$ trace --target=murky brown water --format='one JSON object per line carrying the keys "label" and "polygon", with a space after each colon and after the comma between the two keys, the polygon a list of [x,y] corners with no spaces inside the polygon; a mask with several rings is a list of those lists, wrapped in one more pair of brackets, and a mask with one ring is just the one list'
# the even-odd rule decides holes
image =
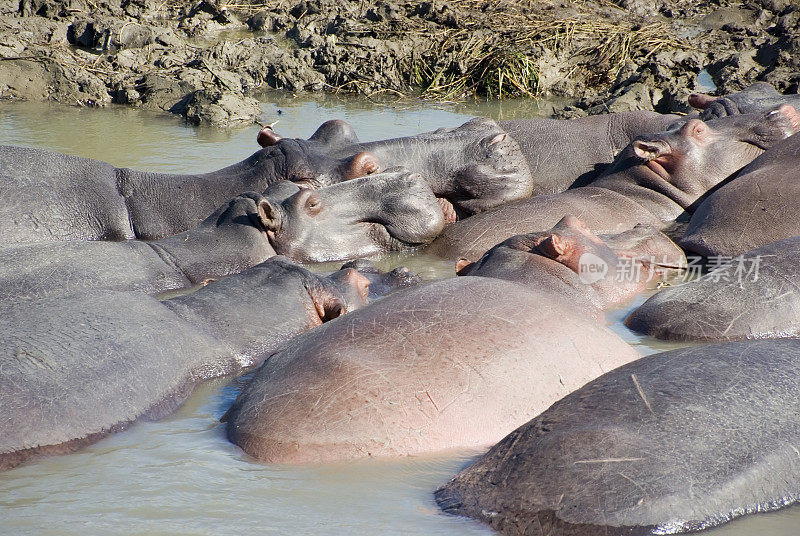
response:
{"label": "murky brown water", "polygon": [[[224,438],[224,430],[217,421],[238,393],[239,381],[219,380],[203,385],[177,413],[160,422],[139,424],[72,455],[41,459],[0,474],[0,535],[136,535],[339,534],[354,535],[399,534],[451,535],[492,534],[491,530],[471,521],[440,514],[431,493],[478,453],[459,452],[389,461],[369,461],[305,468],[265,465],[252,462]],[[256,150],[256,126],[230,131],[193,127],[176,118],[124,108],[98,110],[60,107],[44,104],[0,103],[0,143],[33,146],[109,161],[115,165],[170,172],[200,172],[219,168],[249,156]],[[506,119],[536,115],[537,105],[526,101],[439,107],[416,103],[382,106],[363,100],[293,98],[270,94],[271,102],[263,104],[265,122],[279,121],[275,129],[284,136],[307,138],[324,119],[342,118],[352,122],[362,141],[394,137],[460,124],[475,114]],[[777,512],[747,517],[706,533],[712,536],[800,535],[800,507]],[[452,263],[420,255],[389,255],[377,261],[384,267],[405,264],[429,280],[453,275]],[[613,329],[645,355],[675,347],[632,334],[620,321],[645,299],[607,315]]]}

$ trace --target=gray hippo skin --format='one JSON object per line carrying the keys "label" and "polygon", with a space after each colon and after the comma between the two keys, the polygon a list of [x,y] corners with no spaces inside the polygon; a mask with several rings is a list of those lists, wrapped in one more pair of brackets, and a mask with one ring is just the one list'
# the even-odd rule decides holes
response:
{"label": "gray hippo skin", "polygon": [[387,296],[393,292],[414,286],[423,282],[421,277],[404,266],[397,267],[387,272],[381,270],[371,261],[367,259],[357,259],[343,264],[339,273],[345,273],[345,269],[352,268],[356,270],[369,281],[369,291],[368,302]]}
{"label": "gray hippo skin", "polygon": [[633,228],[639,222],[663,229],[684,213],[691,210],[694,203],[711,188],[749,163],[769,147],[796,132],[797,111],[784,105],[777,111],[760,114],[737,115],[704,122],[698,119],[691,119],[663,133],[639,137],[621,152],[607,171],[588,186],[571,189],[561,193],[536,197],[508,204],[448,226],[427,251],[446,258],[477,259],[491,246],[512,235],[550,228],[567,213],[577,216],[596,234],[616,233]]}
{"label": "gray hippo skin", "polygon": [[534,183],[533,195],[558,193],[570,187],[586,185],[599,175],[616,156],[638,136],[652,134],[665,131],[682,117],[675,115],[667,115],[646,111],[634,111],[622,113],[598,115],[568,120],[547,119],[543,118],[499,121],[498,124],[516,140],[527,160]]}
{"label": "gray hippo skin", "polygon": [[[316,260],[341,260],[430,242],[443,226],[443,215],[439,205],[425,182],[404,170],[350,181],[316,191],[301,189],[287,180],[274,184],[264,194],[246,193],[222,206],[195,229],[152,242],[133,240],[119,242],[97,241],[46,242],[0,246],[0,298],[43,297],[88,288],[116,290],[137,290],[152,294],[186,287],[241,272],[279,253],[287,254],[297,261]],[[392,286],[396,284],[387,274],[376,274],[374,278]],[[311,211],[308,206],[314,199],[317,204]]]}
{"label": "gray hippo skin", "polygon": [[715,341],[791,337],[800,336],[800,295],[797,284],[800,267],[800,237],[792,237],[759,248],[733,259],[718,259],[720,266],[697,280],[661,290],[629,315],[624,323],[631,329],[660,339],[690,341]]}
{"label": "gray hippo skin", "polygon": [[259,216],[259,203],[264,201],[260,194],[248,193],[235,198],[221,207],[194,229],[153,242],[133,240],[118,242],[96,241],[85,242],[79,241],[49,242],[0,246],[0,299],[37,298],[65,294],[83,289],[128,290],[154,294],[187,287],[241,272],[275,255]]}
{"label": "gray hippo skin", "polygon": [[268,201],[260,205],[261,217],[271,243],[278,254],[285,255],[299,262],[324,262],[405,249],[428,244],[441,232],[445,222],[445,216],[439,203],[427,183],[419,174],[400,169],[391,170],[314,190],[283,182],[271,186],[264,194]]}
{"label": "gray hippo skin", "polygon": [[685,249],[703,256],[725,255],[734,256],[781,239],[800,234],[800,209],[796,201],[800,196],[800,135],[794,135],[778,144],[746,166],[735,178],[712,193],[697,207],[679,244]]}
{"label": "gray hippo skin", "polygon": [[[419,173],[428,181],[436,196],[450,202],[459,214],[468,215],[483,211],[507,202],[527,197],[534,193],[541,193],[532,177],[525,158],[517,142],[491,119],[475,118],[456,128],[444,128],[431,132],[406,137],[347,145],[331,152],[331,157],[338,161],[355,162],[357,167],[368,167],[372,172],[393,167],[404,167]],[[337,175],[322,175],[316,185],[323,186],[351,178],[341,173]]]}
{"label": "gray hippo skin", "polygon": [[764,82],[757,82],[739,92],[717,97],[700,94],[691,94],[688,100],[690,105],[702,109],[700,117],[705,120],[732,115],[763,112],[774,109],[782,104],[788,104],[800,110],[800,95],[782,95],[769,84]]}
{"label": "gray hippo skin", "polygon": [[669,269],[678,270],[687,265],[683,253],[669,238],[652,227],[640,225],[629,231],[615,235],[596,236],[578,219],[568,214],[548,231],[514,236],[495,246],[475,263],[457,262],[458,275],[492,277],[511,281],[536,289],[545,289],[574,307],[599,318],[601,311],[626,301],[649,286],[655,286]]}
{"label": "gray hippo skin", "polygon": [[328,156],[331,151],[356,139],[350,127],[342,122],[330,122],[322,125],[309,140],[285,139],[257,152],[244,161],[211,173],[186,175],[155,173],[116,168],[108,163],[36,149],[0,145],[0,243],[80,239],[85,240],[158,239],[192,228],[224,202],[241,193],[249,191],[261,192],[278,180],[306,181],[324,174],[354,178],[370,172],[369,160],[357,155],[339,161]]}
{"label": "gray hippo skin", "polygon": [[[293,260],[341,260],[430,242],[442,227],[444,220],[440,207],[426,183],[407,171],[377,174],[367,179],[352,180],[314,192],[285,181],[272,185],[264,194],[246,193],[225,204],[194,229],[154,241],[127,240],[122,242],[88,241],[45,242],[0,246],[0,298],[44,297],[83,289],[136,290],[152,294],[183,288],[241,272],[279,253],[293,254]],[[387,274],[376,273],[373,277],[379,284],[396,287],[404,275],[401,268],[393,279]],[[308,206],[315,198],[317,212],[310,216]]]}
{"label": "gray hippo skin", "polygon": [[405,456],[459,447],[476,448],[488,446],[572,390],[608,370],[637,358],[636,352],[608,329],[546,292],[529,290],[512,282],[482,277],[457,277],[407,289],[311,331],[287,343],[260,368],[225,416],[228,438],[257,460],[274,463],[313,463],[368,457]]}
{"label": "gray hippo skin", "polygon": [[800,401],[800,342],[794,340],[738,342],[682,349],[648,356],[605,374],[551,406],[548,410],[513,432],[435,493],[437,502],[445,512],[473,517],[508,535],[593,536],[634,536],[691,532],[719,525],[746,514],[773,510],[795,503],[800,495],[800,459],[796,446],[800,441],[800,426],[795,409]]}
{"label": "gray hippo skin", "polygon": [[369,282],[352,268],[335,282],[315,275],[279,256],[249,270],[203,288],[192,294],[161,301],[138,292],[86,291],[63,297],[5,302],[0,320],[0,469],[8,469],[35,455],[71,452],[141,418],[161,418],[177,408],[201,380],[239,372],[259,363],[282,342],[299,333],[364,304]]}

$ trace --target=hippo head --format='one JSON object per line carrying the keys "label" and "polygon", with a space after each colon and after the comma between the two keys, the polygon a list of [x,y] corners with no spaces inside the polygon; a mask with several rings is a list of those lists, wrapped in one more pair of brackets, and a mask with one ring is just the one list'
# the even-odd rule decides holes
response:
{"label": "hippo head", "polygon": [[445,215],[427,183],[418,175],[405,170],[390,170],[383,173],[344,182],[316,190],[299,188],[295,185],[280,183],[269,188],[259,206],[259,218],[276,252],[300,262],[320,262],[365,256],[427,244],[442,231]]}
{"label": "hippo head", "polygon": [[459,213],[467,215],[478,213],[511,201],[529,197],[533,191],[534,181],[526,159],[518,143],[493,120],[485,118],[475,118],[454,129],[441,129],[431,134],[422,136],[430,146],[439,148],[430,158],[428,174],[449,179],[436,181],[433,192],[449,201]]}
{"label": "hippo head", "polygon": [[619,162],[630,158],[634,163],[648,169],[645,179],[649,187],[670,197],[684,208],[688,207],[711,188],[746,165],[772,145],[796,132],[800,126],[800,117],[792,106],[784,105],[766,113],[729,116],[705,122],[694,118],[678,124],[666,132],[636,138],[620,155]]}
{"label": "hippo head", "polygon": [[312,297],[318,315],[323,323],[367,304],[370,296],[370,280],[354,268],[344,267],[338,271],[324,277],[316,276],[318,282],[309,286],[309,293]]}
{"label": "hippo head", "polygon": [[420,276],[404,266],[397,267],[388,272],[380,270],[372,261],[365,259],[358,259],[345,263],[341,269],[352,268],[356,270],[370,281],[369,294],[369,302],[372,302],[398,290],[419,284],[422,280]]}
{"label": "hippo head", "polygon": [[555,288],[552,284],[559,282],[580,293],[594,305],[599,308],[621,301],[643,286],[649,276],[649,267],[640,263],[638,258],[626,251],[620,255],[594,234],[577,218],[568,214],[548,231],[514,236],[492,248],[477,262],[471,264],[461,259],[456,266],[458,275],[493,277],[510,280],[543,289]]}
{"label": "hippo head", "polygon": [[322,124],[308,140],[285,138],[278,135],[271,126],[264,126],[257,135],[257,141],[264,148],[252,157],[254,165],[264,165],[267,185],[280,180],[287,180],[305,187],[316,188],[375,173],[379,170],[378,158],[365,150],[344,156],[333,156],[340,148],[358,143],[358,139],[351,125],[343,120],[331,120]]}
{"label": "hippo head", "polygon": [[717,97],[701,94],[692,94],[688,97],[688,101],[691,106],[703,110],[700,114],[701,119],[706,120],[733,115],[764,112],[773,109],[781,104],[784,97],[769,84],[764,82],[757,82],[739,92]]}

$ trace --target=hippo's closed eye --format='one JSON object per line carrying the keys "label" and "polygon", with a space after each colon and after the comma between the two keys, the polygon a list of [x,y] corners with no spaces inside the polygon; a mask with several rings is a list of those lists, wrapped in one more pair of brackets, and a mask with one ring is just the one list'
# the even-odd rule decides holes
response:
{"label": "hippo's closed eye", "polygon": [[305,200],[303,205],[304,209],[309,215],[314,216],[320,213],[323,207],[322,199],[317,193],[309,190],[307,195],[305,195]]}

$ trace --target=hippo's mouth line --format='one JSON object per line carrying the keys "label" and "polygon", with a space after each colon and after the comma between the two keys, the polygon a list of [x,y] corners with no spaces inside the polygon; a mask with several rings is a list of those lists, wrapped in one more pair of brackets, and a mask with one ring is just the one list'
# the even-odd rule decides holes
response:
{"label": "hippo's mouth line", "polygon": [[664,180],[668,182],[670,181],[670,175],[658,159],[653,159],[645,162],[646,166],[657,175]]}

